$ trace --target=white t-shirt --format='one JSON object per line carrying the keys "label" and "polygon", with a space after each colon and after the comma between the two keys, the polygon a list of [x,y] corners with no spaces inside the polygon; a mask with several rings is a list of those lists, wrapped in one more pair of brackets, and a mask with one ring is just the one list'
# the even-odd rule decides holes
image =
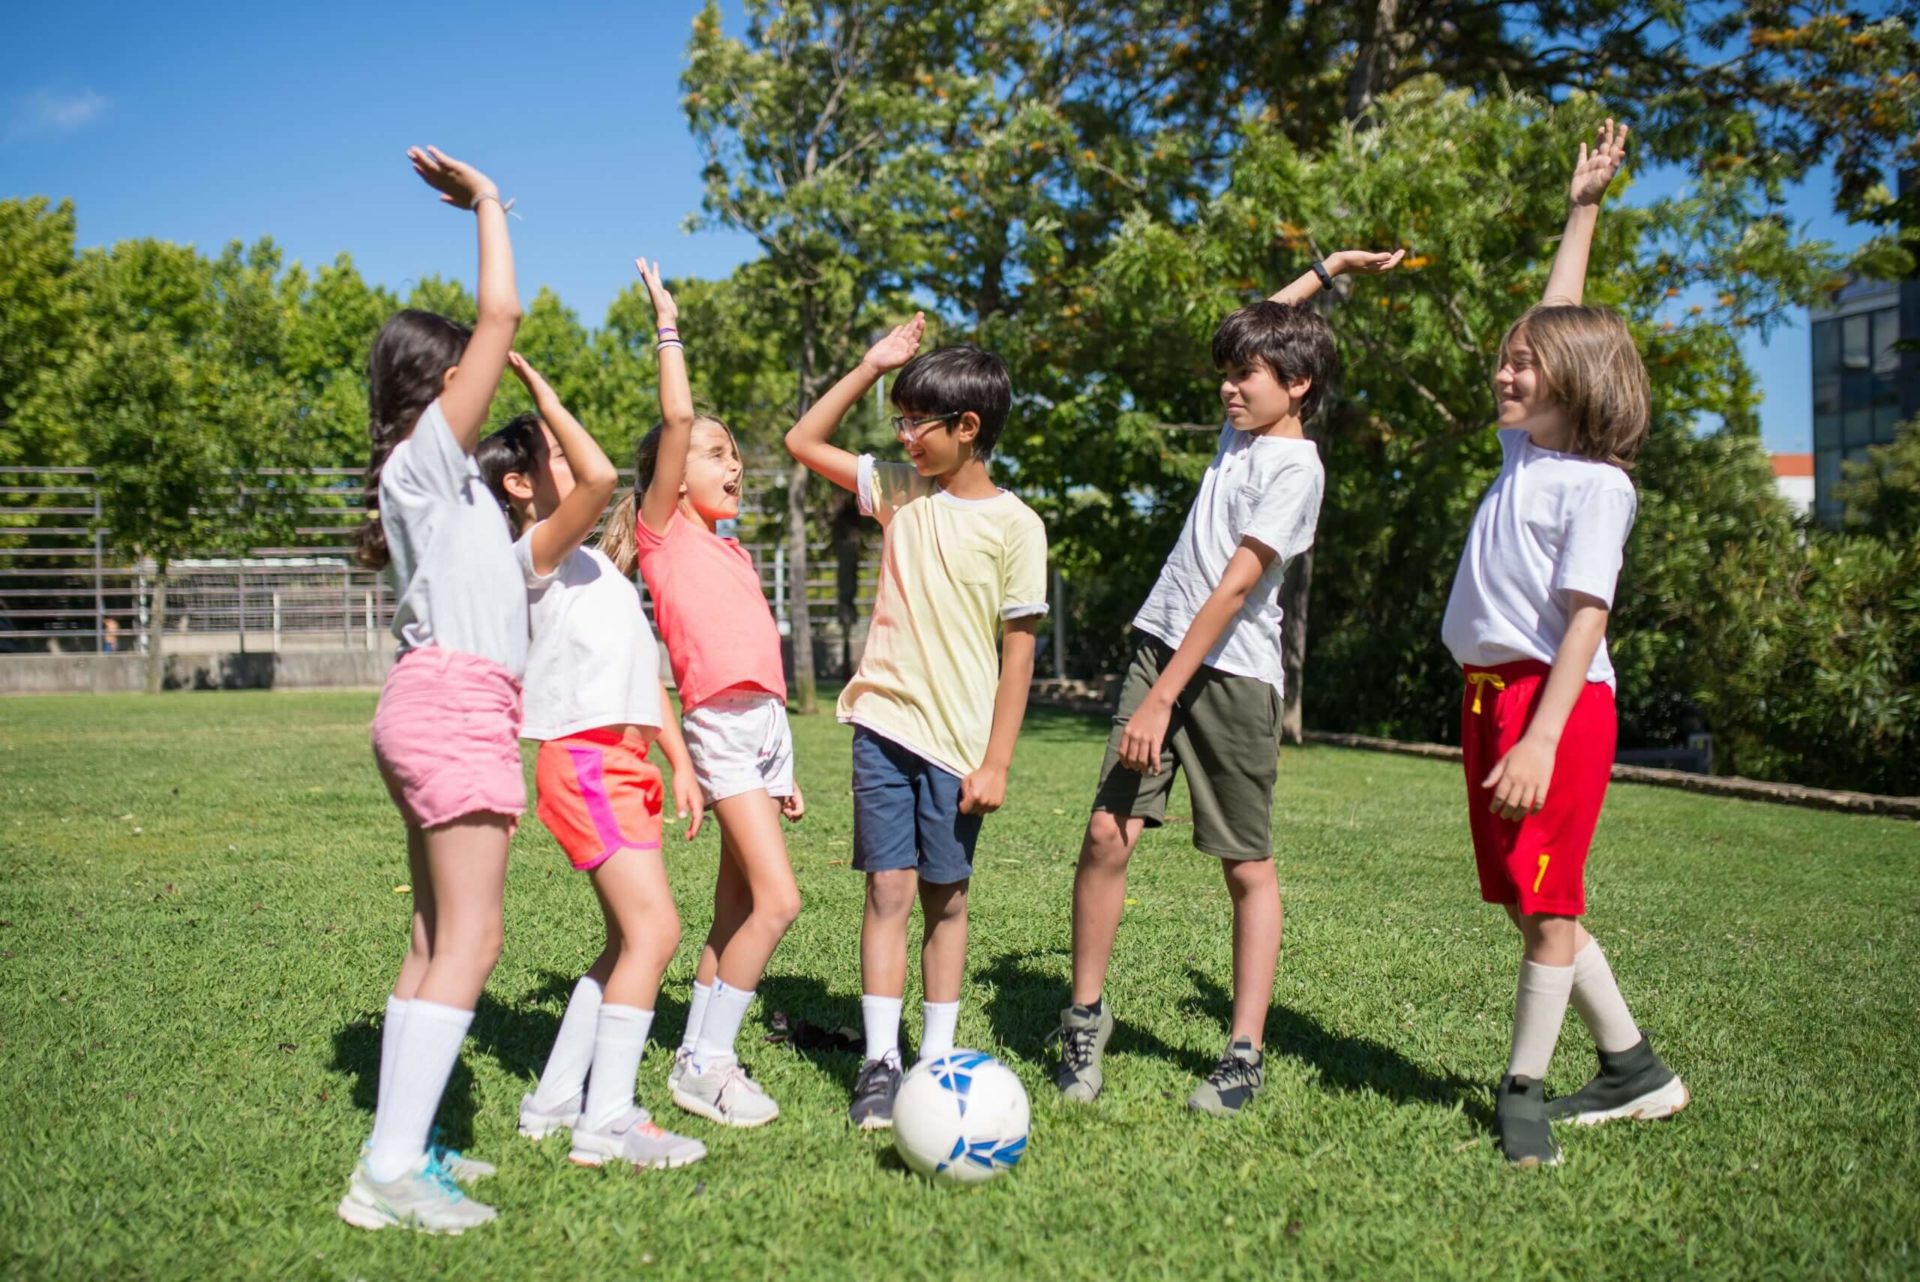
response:
{"label": "white t-shirt", "polygon": [[1311,547],[1326,480],[1315,442],[1302,438],[1251,435],[1228,426],[1222,430],[1216,455],[1209,464],[1182,531],[1145,603],[1133,619],[1133,625],[1177,649],[1202,606],[1223,578],[1228,563],[1244,537],[1251,537],[1274,551],[1275,557],[1207,656],[1204,664],[1225,673],[1261,679],[1283,692],[1284,683],[1278,593],[1289,560]]}
{"label": "white t-shirt", "polygon": [[645,616],[636,587],[599,550],[577,547],[550,576],[533,574],[530,528],[515,545],[525,566],[532,636],[526,674],[522,738],[550,740],[589,729],[628,724],[659,728],[662,724],[658,647],[655,635]]}
{"label": "white t-shirt", "polygon": [[456,440],[437,400],[423,412],[412,434],[393,448],[382,469],[379,487],[380,518],[389,548],[391,580],[399,602],[391,625],[401,653],[431,645],[488,658],[519,679],[525,671],[528,647],[526,571],[515,552],[505,514],[484,481],[475,460]]}
{"label": "white t-shirt", "polygon": [[[1485,667],[1530,658],[1551,665],[1571,617],[1567,593],[1578,591],[1612,605],[1624,545],[1637,513],[1637,497],[1627,474],[1613,464],[1538,447],[1523,429],[1500,430],[1504,465],[1482,499],[1468,534],[1442,624],[1442,638],[1457,662]],[[1589,667],[1587,680],[1614,685],[1614,673],[1604,638]]]}

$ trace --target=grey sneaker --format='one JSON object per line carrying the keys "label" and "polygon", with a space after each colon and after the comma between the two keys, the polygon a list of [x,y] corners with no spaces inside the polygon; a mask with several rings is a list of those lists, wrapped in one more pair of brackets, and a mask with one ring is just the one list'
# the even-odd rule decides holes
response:
{"label": "grey sneaker", "polygon": [[462,1183],[473,1183],[496,1174],[497,1169],[493,1164],[463,1155],[459,1150],[449,1148],[440,1141],[440,1129],[436,1126],[431,1129],[428,1150],[429,1155],[440,1163],[454,1179]]}
{"label": "grey sneaker", "polygon": [[1055,1073],[1056,1084],[1064,1099],[1079,1102],[1090,1102],[1097,1098],[1103,1087],[1102,1056],[1115,1026],[1110,1007],[1101,1001],[1097,1013],[1085,1006],[1071,1005],[1062,1010],[1058,1038],[1061,1044],[1061,1061]]}
{"label": "grey sneaker", "polygon": [[637,1106],[615,1118],[613,1122],[603,1128],[572,1127],[572,1148],[568,1159],[576,1165],[597,1167],[611,1160],[623,1161],[639,1168],[662,1169],[687,1165],[703,1158],[708,1150],[700,1141],[666,1131],[654,1123],[646,1110]]}
{"label": "grey sneaker", "polygon": [[1213,1069],[1187,1100],[1189,1109],[1219,1116],[1236,1116],[1257,1094],[1264,1084],[1263,1053],[1254,1048],[1250,1038],[1242,1037],[1232,1041]]}
{"label": "grey sneaker", "polygon": [[707,1064],[703,1069],[690,1062],[676,1083],[670,1081],[670,1097],[676,1105],[686,1111],[723,1125],[744,1128],[759,1127],[779,1117],[779,1107],[746,1072],[736,1059]]}
{"label": "grey sneaker", "polygon": [[1588,1083],[1572,1094],[1548,1102],[1545,1115],[1550,1122],[1570,1121],[1581,1125],[1595,1125],[1617,1119],[1655,1120],[1669,1118],[1686,1107],[1691,1098],[1685,1084],[1656,1054],[1644,1034],[1639,1044],[1619,1053],[1598,1052],[1599,1071]]}
{"label": "grey sneaker", "polygon": [[1538,1080],[1508,1074],[1496,1088],[1495,1127],[1498,1147],[1511,1166],[1526,1169],[1558,1165],[1562,1159],[1561,1151],[1553,1140],[1547,1118],[1543,1084]]}
{"label": "grey sneaker", "polygon": [[670,1090],[678,1085],[691,1068],[693,1057],[692,1051],[685,1047],[675,1049],[668,1076],[668,1083]]}
{"label": "grey sneaker", "polygon": [[899,1062],[890,1055],[879,1059],[866,1061],[861,1069],[854,1088],[854,1097],[849,1109],[849,1121],[861,1130],[891,1129],[893,1123],[892,1112],[894,1099],[899,1089],[903,1074]]}
{"label": "grey sneaker", "polygon": [[522,1136],[535,1141],[542,1140],[555,1131],[571,1129],[577,1125],[584,1106],[584,1094],[554,1109],[546,1109],[537,1105],[535,1094],[523,1095],[520,1103],[518,1129]]}
{"label": "grey sneaker", "polygon": [[444,1165],[425,1153],[414,1166],[393,1181],[377,1181],[369,1174],[364,1157],[356,1163],[347,1192],[337,1207],[337,1213],[346,1223],[369,1230],[398,1226],[410,1227],[427,1233],[455,1235],[496,1218],[496,1210],[466,1196]]}

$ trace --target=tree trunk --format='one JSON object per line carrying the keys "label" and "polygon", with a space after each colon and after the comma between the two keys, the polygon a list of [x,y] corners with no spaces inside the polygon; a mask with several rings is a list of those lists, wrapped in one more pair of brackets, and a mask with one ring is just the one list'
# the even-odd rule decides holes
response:
{"label": "tree trunk", "polygon": [[164,670],[163,643],[166,624],[167,594],[167,575],[164,566],[156,569],[155,585],[152,594],[149,615],[149,631],[146,670],[146,691],[151,694],[161,692]]}
{"label": "tree trunk", "polygon": [[1281,592],[1283,615],[1281,627],[1284,677],[1284,692],[1281,730],[1283,742],[1297,745],[1303,742],[1303,692],[1305,652],[1308,634],[1308,608],[1313,570],[1313,551],[1311,547],[1294,559],[1284,576]]}

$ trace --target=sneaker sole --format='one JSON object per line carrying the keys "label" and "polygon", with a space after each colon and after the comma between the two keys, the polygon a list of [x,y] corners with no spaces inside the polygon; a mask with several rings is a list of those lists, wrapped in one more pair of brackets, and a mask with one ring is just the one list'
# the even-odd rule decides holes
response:
{"label": "sneaker sole", "polygon": [[1591,1126],[1614,1120],[1666,1120],[1683,1110],[1690,1102],[1690,1094],[1681,1079],[1675,1076],[1671,1081],[1653,1091],[1612,1109],[1588,1111],[1557,1120],[1563,1123]]}
{"label": "sneaker sole", "polygon": [[693,1164],[706,1156],[705,1152],[695,1155],[663,1158],[642,1162],[615,1155],[600,1154],[574,1149],[569,1154],[568,1160],[574,1165],[589,1168],[597,1168],[610,1163],[620,1163],[639,1169],[672,1169]]}
{"label": "sneaker sole", "polygon": [[1103,1088],[1099,1086],[1088,1087],[1085,1083],[1073,1082],[1059,1088],[1061,1099],[1076,1103],[1091,1103],[1097,1100]]}
{"label": "sneaker sole", "polygon": [[865,1132],[884,1130],[891,1130],[893,1126],[892,1118],[867,1117],[855,1124],[858,1130]]}
{"label": "sneaker sole", "polygon": [[1530,1156],[1516,1160],[1509,1160],[1508,1164],[1512,1169],[1521,1170],[1534,1170],[1561,1166],[1564,1159],[1563,1154],[1556,1152],[1552,1157],[1545,1159]]}
{"label": "sneaker sole", "polygon": [[531,1127],[523,1121],[518,1128],[518,1134],[537,1143],[558,1131],[571,1130],[575,1123],[557,1121]]}
{"label": "sneaker sole", "polygon": [[435,1227],[417,1222],[404,1222],[375,1207],[359,1201],[348,1194],[342,1198],[336,1209],[339,1218],[351,1226],[372,1231],[395,1227],[406,1227],[432,1235],[459,1236],[470,1226]]}
{"label": "sneaker sole", "polygon": [[763,1118],[747,1119],[728,1116],[698,1097],[674,1089],[669,1091],[672,1102],[684,1111],[720,1125],[740,1129],[750,1129],[768,1124],[779,1116],[778,1106],[774,1106],[773,1111]]}

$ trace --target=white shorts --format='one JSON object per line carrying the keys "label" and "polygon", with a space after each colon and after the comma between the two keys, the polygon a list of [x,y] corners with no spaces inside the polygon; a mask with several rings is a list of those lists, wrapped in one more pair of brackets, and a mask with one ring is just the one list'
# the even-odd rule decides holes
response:
{"label": "white shorts", "polygon": [[683,714],[682,731],[697,780],[707,804],[762,788],[773,798],[794,794],[792,741],[784,701],[760,691],[730,690]]}

